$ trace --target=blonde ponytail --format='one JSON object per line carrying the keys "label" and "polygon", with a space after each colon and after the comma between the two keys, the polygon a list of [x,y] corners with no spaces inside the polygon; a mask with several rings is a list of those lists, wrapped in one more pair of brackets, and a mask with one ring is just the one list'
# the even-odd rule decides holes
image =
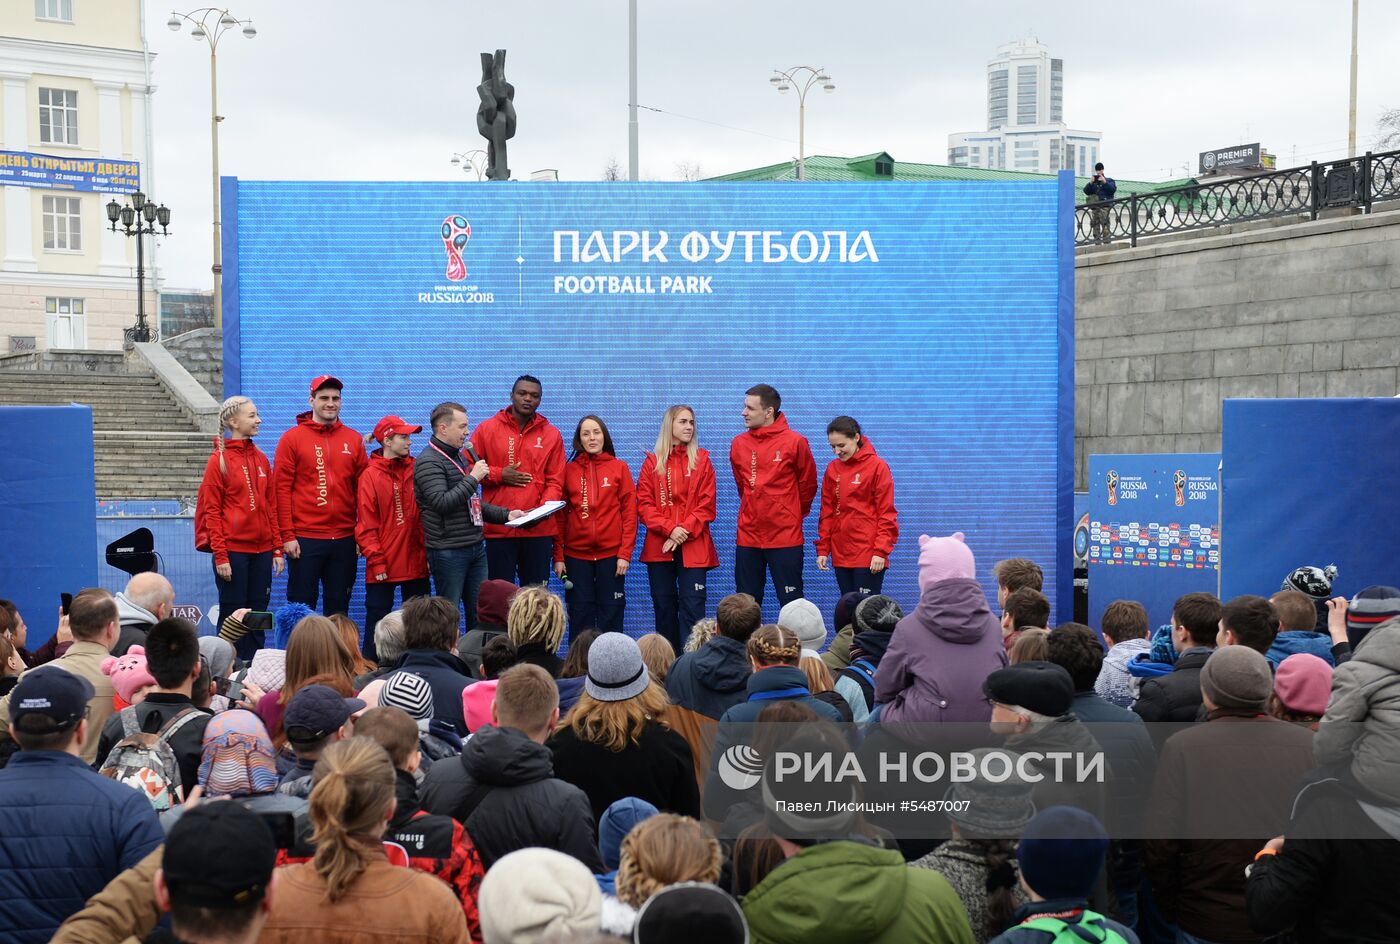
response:
{"label": "blonde ponytail", "polygon": [[323,752],[313,771],[314,786],[309,797],[309,814],[314,827],[312,840],[316,848],[312,866],[326,885],[325,900],[332,905],[342,899],[371,862],[371,852],[379,846],[385,822],[395,795],[395,773],[389,755],[379,744],[367,738],[356,737],[334,743]]}
{"label": "blonde ponytail", "polygon": [[252,403],[251,398],[236,395],[226,399],[221,406],[219,417],[220,428],[216,436],[216,449],[218,456],[221,475],[227,475],[225,456],[225,448],[224,431],[231,429],[231,421],[245,406]]}

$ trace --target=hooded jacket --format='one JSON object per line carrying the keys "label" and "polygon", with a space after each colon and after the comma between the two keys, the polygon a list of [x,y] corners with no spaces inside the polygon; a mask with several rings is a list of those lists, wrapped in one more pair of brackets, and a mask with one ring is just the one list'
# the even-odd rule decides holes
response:
{"label": "hooded jacket", "polygon": [[146,636],[149,629],[159,621],[155,614],[131,601],[123,592],[118,592],[114,598],[118,608],[120,631],[118,639],[111,652],[114,657],[124,656],[133,645],[145,645]]}
{"label": "hooded jacket", "polygon": [[685,568],[710,569],[718,566],[719,560],[709,526],[716,516],[716,475],[708,451],[697,447],[697,456],[694,469],[689,468],[688,452],[684,444],[675,444],[662,474],[657,474],[657,457],[649,452],[642,465],[636,488],[639,515],[645,530],[641,561],[645,563],[669,562],[674,557],[661,549],[676,526],[684,528],[690,536],[681,546],[681,562]]}
{"label": "hooded jacket", "polygon": [[747,699],[746,685],[752,672],[744,643],[717,634],[698,650],[682,654],[670,670],[666,682],[667,692],[673,704],[717,720],[731,707]]}
{"label": "hooded jacket", "polygon": [[1278,633],[1265,655],[1273,671],[1277,671],[1279,664],[1290,655],[1305,653],[1318,656],[1331,665],[1335,665],[1332,640],[1328,634],[1303,630],[1286,630]]}
{"label": "hooded jacket", "polygon": [[633,797],[626,797],[610,805],[599,819],[599,849],[604,865],[608,871],[596,877],[603,894],[616,896],[616,879],[620,864],[621,845],[627,834],[639,823],[660,812],[652,803]]}
{"label": "hooded jacket", "polygon": [[974,941],[966,912],[954,891],[939,873],[926,869],[908,868],[901,853],[858,842],[838,841],[809,846],[773,870],[741,902],[755,944],[807,944],[814,941],[835,944],[969,944]]}
{"label": "hooded jacket", "polygon": [[1361,640],[1349,660],[1334,670],[1331,694],[1326,712],[1318,727],[1314,745],[1315,757],[1319,764],[1349,766],[1352,775],[1360,785],[1391,805],[1400,805],[1400,617],[1375,627]]}
{"label": "hooded jacket", "polygon": [[888,465],[878,455],[869,439],[863,436],[861,444],[849,461],[834,459],[828,464],[823,478],[816,550],[817,556],[829,556],[833,566],[844,568],[869,568],[873,555],[888,559],[898,539],[898,525],[893,483]]}
{"label": "hooded jacket", "polygon": [[790,428],[785,414],[779,413],[772,424],[758,429],[749,429],[735,437],[731,444],[730,461],[740,502],[736,530],[736,546],[758,548],[783,548],[803,545],[803,521],[809,512],[818,489],[815,462],[808,440]]}
{"label": "hooded jacket", "polygon": [[[531,510],[547,501],[563,500],[563,479],[566,460],[562,434],[546,418],[536,413],[522,431],[510,409],[506,408],[480,424],[473,434],[472,443],[477,454],[489,463],[488,479],[482,484],[483,501],[511,509]],[[559,527],[556,514],[544,519],[524,533],[489,520],[485,528],[486,538],[555,537]],[[533,475],[532,482],[522,486],[508,486],[503,483],[501,475],[504,466],[518,464],[519,470]]]}
{"label": "hooded jacket", "polygon": [[923,592],[917,608],[898,623],[875,675],[875,702],[884,705],[881,722],[989,722],[991,709],[982,692],[982,682],[991,672],[1008,665],[999,622],[991,612],[982,589],[975,579],[959,577],[932,582]]}
{"label": "hooded jacket", "polygon": [[273,481],[271,467],[265,454],[249,439],[224,440],[222,454],[223,470],[220,466],[221,452],[217,448],[208,460],[196,500],[195,529],[196,550],[212,552],[217,565],[229,563],[228,552],[259,554],[270,550],[280,558],[284,539],[278,523],[277,494]]}
{"label": "hooded jacket", "polygon": [[426,578],[429,572],[425,548],[423,527],[415,492],[414,459],[410,457],[388,459],[380,448],[370,455],[367,466],[358,483],[358,516],[355,528],[356,541],[366,561],[365,572],[367,585],[377,583],[379,574],[386,573],[385,583],[397,583]]}
{"label": "hooded jacket", "polygon": [[319,539],[341,539],[354,536],[357,507],[357,482],[367,464],[364,442],[356,431],[336,421],[328,425],[316,422],[310,410],[297,415],[297,423],[280,438],[274,457],[274,479],[280,532],[284,540],[300,537]]}
{"label": "hooded jacket", "polygon": [[1196,721],[1203,703],[1200,682],[1201,669],[1215,648],[1197,647],[1181,652],[1171,672],[1160,677],[1144,679],[1140,686],[1138,699],[1132,709],[1146,722],[1171,722],[1188,723]]}
{"label": "hooded jacket", "polygon": [[464,460],[460,452],[434,436],[427,447],[421,451],[414,464],[414,484],[427,546],[436,549],[459,549],[481,544],[485,522],[502,524],[507,520],[509,510],[483,501],[477,494],[478,481],[469,474],[471,464]]}
{"label": "hooded jacket", "polygon": [[638,523],[636,492],[630,470],[625,462],[607,453],[594,454],[582,453],[564,467],[563,494],[567,506],[559,515],[560,539],[554,543],[554,561],[561,562],[565,556],[588,561],[596,561],[614,557],[630,561],[635,548]]}
{"label": "hooded jacket", "polygon": [[538,846],[559,850],[580,860],[596,875],[605,871],[598,851],[593,814],[586,795],[576,787],[554,777],[550,749],[529,739],[524,733],[516,729],[485,726],[466,742],[460,760],[435,763],[422,784],[422,807],[430,812],[447,815],[463,824],[479,851],[484,868],[489,869],[498,859],[517,849]]}

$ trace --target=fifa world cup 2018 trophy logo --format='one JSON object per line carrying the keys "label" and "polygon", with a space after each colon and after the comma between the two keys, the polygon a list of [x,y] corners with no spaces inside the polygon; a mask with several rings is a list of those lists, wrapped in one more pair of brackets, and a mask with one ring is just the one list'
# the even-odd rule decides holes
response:
{"label": "fifa world cup 2018 trophy logo", "polygon": [[1116,470],[1109,470],[1106,475],[1106,481],[1109,505],[1116,505],[1119,476]]}
{"label": "fifa world cup 2018 trophy logo", "polygon": [[1187,480],[1186,473],[1182,470],[1176,470],[1173,477],[1173,481],[1175,492],[1175,505],[1179,507],[1184,506],[1185,502],[1185,488]]}
{"label": "fifa world cup 2018 trophy logo", "polygon": [[467,277],[467,271],[462,255],[471,237],[471,228],[469,223],[463,216],[453,215],[444,219],[441,229],[441,233],[447,255],[446,277],[449,281],[456,282],[464,281]]}

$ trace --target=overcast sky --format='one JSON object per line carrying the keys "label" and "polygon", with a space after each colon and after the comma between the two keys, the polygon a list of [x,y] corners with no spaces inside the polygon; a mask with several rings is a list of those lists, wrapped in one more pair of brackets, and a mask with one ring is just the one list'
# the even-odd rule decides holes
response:
{"label": "overcast sky", "polygon": [[[1102,159],[1119,178],[1159,180],[1194,172],[1198,151],[1260,140],[1284,166],[1346,154],[1350,5],[1346,0],[1277,0],[1227,4],[1212,0],[1176,0],[1147,4],[1006,0],[976,3],[917,0],[864,4],[844,0],[640,0],[639,104],[662,110],[640,112],[642,178],[677,180],[679,162],[698,164],[707,176],[789,160],[797,154],[797,102],[767,84],[773,69],[803,64],[827,68],[838,90],[808,98],[807,153],[852,156],[884,149],[902,161],[945,163],[947,134],[985,127],[985,64],[999,44],[1034,34],[1065,62],[1065,118],[1072,128],[1102,131]],[[494,4],[449,0],[230,0],[232,14],[253,20],[259,35],[251,41],[232,31],[220,43],[221,172],[249,179],[468,180],[449,160],[453,152],[485,146],[475,129],[480,52],[504,47],[520,123],[508,155],[514,176],[556,167],[562,180],[597,180],[610,159],[627,163],[627,3],[623,0],[506,0]],[[208,47],[166,27],[169,7],[145,0],[153,63],[155,149],[151,191],[172,208],[176,234],[163,241],[159,256],[167,288],[212,288]],[[1400,67],[1394,54],[1400,35],[1400,3],[1362,0],[1358,149],[1373,143],[1380,112],[1400,105]]]}

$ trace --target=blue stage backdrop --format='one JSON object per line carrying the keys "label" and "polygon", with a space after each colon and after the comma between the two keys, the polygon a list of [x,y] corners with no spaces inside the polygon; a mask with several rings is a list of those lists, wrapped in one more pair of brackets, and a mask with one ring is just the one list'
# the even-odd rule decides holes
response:
{"label": "blue stage backdrop", "polygon": [[1220,573],[1219,454],[1146,454],[1138,455],[1090,455],[1088,556],[1089,624],[1100,631],[1103,612],[1109,603],[1120,599],[1135,600],[1145,605],[1152,628],[1169,623],[1175,599],[1189,592],[1217,592]]}
{"label": "blue stage backdrop", "polygon": [[[710,579],[710,608],[731,589],[736,496],[727,456],[746,388],[763,381],[778,387],[789,423],[810,440],[820,472],[831,458],[825,425],[840,413],[855,416],[894,472],[901,533],[885,589],[909,608],[917,601],[917,537],[964,530],[979,562],[979,576],[994,599],[993,561],[1026,555],[1043,564],[1052,601],[1071,599],[1073,359],[1071,177],[1056,182],[928,184],[529,184],[258,182],[225,178],[225,382],[227,392],[252,396],[264,418],[261,446],[271,456],[279,436],[307,406],[308,379],[329,372],[345,381],[343,421],[364,433],[387,412],[426,424],[431,406],[447,398],[466,403],[473,426],[505,406],[515,376],[528,372],[543,380],[542,411],[570,441],[580,415],[597,412],[608,423],[619,453],[636,474],[670,403],[691,404],[719,475],[719,516],[712,529],[723,563]],[[833,575],[815,570],[816,506],[806,523],[806,593],[830,616],[838,596]],[[646,576],[637,565],[628,578],[627,628],[636,634],[652,624]],[[777,617],[770,589],[764,617]]]}
{"label": "blue stage backdrop", "polygon": [[1301,565],[1338,566],[1335,593],[1349,597],[1369,584],[1400,586],[1400,492],[1393,486],[1400,478],[1400,398],[1227,400],[1222,407],[1222,524],[1225,535],[1221,594],[1226,599],[1243,594],[1273,595],[1291,571]]}

